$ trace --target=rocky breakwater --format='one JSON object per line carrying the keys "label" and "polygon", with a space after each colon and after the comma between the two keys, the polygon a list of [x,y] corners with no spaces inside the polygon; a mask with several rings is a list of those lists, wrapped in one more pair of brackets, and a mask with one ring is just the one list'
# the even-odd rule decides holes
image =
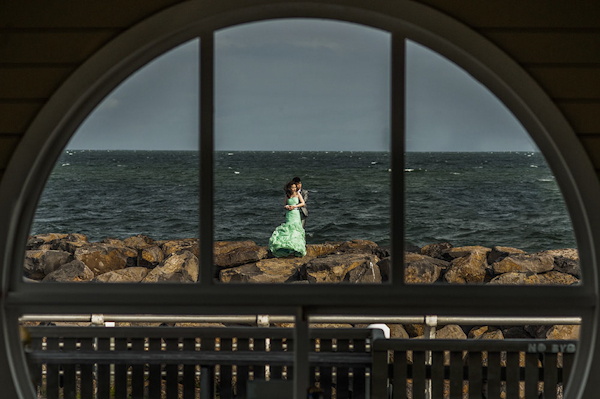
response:
{"label": "rocky breakwater", "polygon": [[[29,237],[24,265],[24,275],[28,280],[44,281],[147,282],[197,282],[199,272],[199,249],[197,239],[155,240],[141,234],[121,240],[109,237],[99,242],[90,242],[83,234],[44,234]],[[213,249],[214,263],[219,280],[224,283],[380,283],[388,280],[391,256],[388,249],[366,239],[307,245],[307,255],[303,257],[274,258],[267,248],[250,241],[215,242]],[[406,282],[413,284],[483,284],[570,285],[579,283],[580,271],[577,249],[550,250],[536,253],[528,253],[516,248],[471,246],[455,247],[448,243],[436,243],[419,248],[412,248],[404,253]]]}
{"label": "rocky breakwater", "polygon": [[[174,282],[193,283],[199,279],[199,249],[197,239],[155,240],[141,234],[121,240],[110,238],[91,243],[83,234],[44,234],[29,237],[24,262],[24,276],[27,281],[56,282],[141,283]],[[267,248],[250,241],[215,242],[213,249],[214,265],[220,281],[225,283],[380,283],[389,280],[390,254],[388,249],[366,240],[353,240],[345,242],[329,242],[307,246],[307,255],[303,257],[274,258]],[[580,283],[579,253],[574,249],[560,249],[528,254],[518,248],[470,246],[455,247],[448,243],[436,243],[419,248],[412,248],[404,253],[406,282],[410,284],[481,284],[570,285]],[[437,338],[478,339],[530,338],[577,339],[580,326],[462,326],[452,325],[438,329]],[[390,325],[393,337],[422,338],[424,331],[424,325]]]}

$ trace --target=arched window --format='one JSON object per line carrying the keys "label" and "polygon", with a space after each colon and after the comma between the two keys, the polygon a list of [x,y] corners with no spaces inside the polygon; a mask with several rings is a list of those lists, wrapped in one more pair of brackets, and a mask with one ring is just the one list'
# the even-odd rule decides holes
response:
{"label": "arched window", "polygon": [[[298,7],[284,3],[261,7],[235,8],[215,14],[202,4],[182,4],[159,14],[122,35],[83,65],[58,91],[27,132],[4,178],[1,203],[4,286],[3,315],[8,347],[18,339],[16,325],[18,316],[25,313],[76,312],[151,313],[256,313],[257,309],[267,312],[297,315],[299,324],[305,315],[335,313],[408,314],[483,315],[554,315],[583,317],[581,353],[592,353],[595,325],[595,248],[593,238],[600,226],[590,215],[598,188],[586,184],[594,178],[590,167],[578,160],[584,157],[583,150],[573,143],[573,133],[547,97],[519,67],[483,38],[452,20],[417,4],[401,4],[392,15],[365,8],[341,7],[324,2]],[[389,283],[381,285],[280,285],[264,286],[215,284],[213,277],[215,126],[215,34],[231,26],[275,18],[322,18],[362,24],[390,34],[390,139],[391,199],[390,238],[392,258]],[[153,58],[176,46],[196,37],[200,42],[199,169],[200,276],[198,285],[33,285],[22,282],[22,262],[27,232],[35,210],[34,199],[39,198],[50,169],[74,131],[90,112],[117,84]],[[565,196],[578,240],[583,278],[591,283],[565,287],[507,287],[407,285],[404,281],[403,242],[404,235],[405,101],[405,60],[407,39],[428,47],[453,61],[490,89],[519,120],[545,155]],[[28,390],[22,353],[11,351],[7,353],[19,390]],[[587,378],[587,359],[581,354],[573,376],[571,397],[576,397]]]}

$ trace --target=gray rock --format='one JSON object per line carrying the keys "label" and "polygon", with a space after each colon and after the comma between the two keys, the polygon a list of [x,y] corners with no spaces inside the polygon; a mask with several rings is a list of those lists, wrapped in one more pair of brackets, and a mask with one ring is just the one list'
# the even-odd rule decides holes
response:
{"label": "gray rock", "polygon": [[442,270],[448,268],[449,264],[448,262],[423,255],[411,253],[405,253],[405,282],[408,284],[430,284],[436,282],[439,278]]}
{"label": "gray rock", "polygon": [[337,251],[345,253],[361,253],[372,254],[378,249],[378,245],[375,242],[367,240],[360,240],[357,239],[349,241],[343,243],[338,247]]}
{"label": "gray rock", "polygon": [[137,266],[137,262],[138,254],[137,250],[123,246],[117,246],[104,243],[94,243],[78,248],[75,252],[75,259],[82,261],[97,275],[103,274],[110,271],[122,269],[126,267],[130,267]]}
{"label": "gray rock", "polygon": [[64,265],[63,265],[56,270],[45,277],[42,281],[45,282],[90,282],[94,277],[94,273],[82,262],[78,260],[74,260]]}
{"label": "gray rock", "polygon": [[342,244],[342,242],[326,242],[322,244],[309,244],[306,246],[307,256],[316,257],[328,255],[333,253],[337,251]]}
{"label": "gray rock", "polygon": [[25,276],[32,279],[42,279],[47,275],[58,269],[61,266],[68,263],[73,260],[73,254],[64,251],[50,250],[30,250],[26,252],[24,266]]}
{"label": "gray rock", "polygon": [[141,281],[144,283],[167,282],[175,282],[194,283],[198,281],[199,267],[199,262],[197,257],[191,252],[186,250],[182,250],[174,253],[167,258],[156,267],[150,271],[146,277]]}
{"label": "gray rock", "polygon": [[[454,252],[453,251],[452,256],[459,254],[467,254],[464,256],[455,258],[451,263],[450,269],[445,273],[444,278],[448,283],[459,284],[465,284],[482,283],[486,280],[488,266],[487,263],[487,253],[491,250],[481,247],[462,247],[462,249],[454,248],[449,251],[458,250]],[[470,252],[465,249],[463,248],[469,248]]]}
{"label": "gray rock", "polygon": [[144,235],[140,234],[135,236],[129,237],[123,240],[124,246],[125,246],[139,250],[155,245],[154,240]]}
{"label": "gray rock", "polygon": [[161,249],[157,246],[149,246],[139,250],[138,265],[144,267],[153,268],[157,266],[161,262],[165,259],[165,257]]}
{"label": "gray rock", "polygon": [[578,340],[580,336],[580,325],[555,325],[546,331],[545,337],[550,340]]}
{"label": "gray rock", "polygon": [[577,249],[575,248],[566,248],[562,249],[559,249],[549,250],[538,253],[540,255],[549,255],[555,257],[563,257],[571,259],[577,261],[579,261],[579,254]]}
{"label": "gray rock", "polygon": [[408,333],[409,337],[416,337],[423,336],[425,332],[425,325],[423,324],[405,324],[404,327],[405,331]]}
{"label": "gray rock", "polygon": [[503,274],[491,280],[489,284],[516,285],[571,285],[579,283],[579,280],[572,275],[555,271],[550,271],[550,272],[539,274],[529,275],[525,273],[512,272]]}
{"label": "gray rock", "polygon": [[494,246],[488,254],[488,265],[501,260],[511,255],[521,254],[525,254],[525,251],[515,248],[510,247]]}
{"label": "gray rock", "polygon": [[362,263],[356,267],[348,271],[344,277],[344,282],[355,283],[381,283],[382,279],[380,270],[377,264],[379,260],[377,257],[373,257],[376,262],[371,261]]}
{"label": "gray rock", "polygon": [[558,256],[554,258],[554,270],[560,272],[570,274],[579,279],[581,278],[581,271],[579,261],[574,259],[562,256]]}
{"label": "gray rock", "polygon": [[93,279],[94,282],[117,283],[125,282],[128,283],[137,283],[142,281],[147,275],[149,271],[147,268],[141,267],[130,267],[105,273],[101,275],[97,276]]}
{"label": "gray rock", "polygon": [[541,273],[553,270],[554,266],[554,259],[551,255],[527,254],[512,254],[493,264],[492,265],[493,270],[496,275],[505,273],[514,272]]}
{"label": "gray rock", "polygon": [[398,338],[407,339],[410,337],[403,325],[399,324],[389,324],[388,326],[390,329],[390,337],[393,338]]}
{"label": "gray rock", "polygon": [[267,257],[268,252],[268,248],[258,246],[252,241],[246,241],[242,242],[215,242],[213,251],[215,267],[224,268],[228,268],[259,261]]}
{"label": "gray rock", "polygon": [[199,246],[198,239],[194,238],[189,238],[185,239],[175,240],[170,240],[163,243],[160,246],[166,258],[167,257],[174,253],[179,251],[186,250],[192,253],[197,257],[199,257]]}
{"label": "gray rock", "polygon": [[219,274],[221,283],[280,283],[291,282],[299,280],[300,268],[312,258],[304,257],[300,258],[295,257],[291,258],[276,258],[264,259],[257,262],[226,269],[222,269]]}
{"label": "gray rock", "polygon": [[425,246],[420,249],[420,253],[427,256],[440,259],[449,261],[450,259],[447,254],[449,249],[450,249],[454,246],[447,242],[443,242],[439,243],[430,244]]}
{"label": "gray rock", "polygon": [[456,325],[447,325],[437,330],[435,336],[436,339],[467,339],[467,337],[460,326]]}
{"label": "gray rock", "polygon": [[[362,277],[369,279],[372,275],[377,280],[376,272],[375,268],[380,259],[375,256],[367,253],[350,253],[336,254],[325,257],[312,259],[303,267],[302,273],[310,283],[336,283],[344,281],[348,281],[363,282]],[[356,272],[350,273],[354,268],[360,268]],[[381,278],[379,274],[379,282]]]}
{"label": "gray rock", "polygon": [[447,250],[446,254],[453,259],[465,257],[473,253],[485,253],[486,255],[492,250],[486,247],[480,246],[464,246],[462,247],[453,247]]}

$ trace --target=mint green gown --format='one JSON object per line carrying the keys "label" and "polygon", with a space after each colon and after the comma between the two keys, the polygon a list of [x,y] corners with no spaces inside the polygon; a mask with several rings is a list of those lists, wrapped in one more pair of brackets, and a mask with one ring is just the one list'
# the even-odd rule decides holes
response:
{"label": "mint green gown", "polygon": [[[300,210],[297,208],[290,211],[286,211],[286,222],[277,227],[270,238],[269,243],[269,248],[275,257],[284,257],[292,254],[300,257],[306,255],[306,251],[305,232],[301,223]],[[287,200],[287,205],[298,205],[299,199],[295,197]]]}

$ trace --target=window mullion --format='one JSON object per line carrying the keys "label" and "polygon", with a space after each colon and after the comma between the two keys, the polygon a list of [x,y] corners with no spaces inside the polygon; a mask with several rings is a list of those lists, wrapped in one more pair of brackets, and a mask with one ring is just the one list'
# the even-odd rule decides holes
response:
{"label": "window mullion", "polygon": [[404,186],[405,118],[405,39],[404,35],[397,32],[392,32],[391,41],[391,82],[390,105],[391,152],[392,156],[391,165],[392,169],[391,184],[391,245],[392,259],[391,282],[395,287],[404,285],[404,208],[405,200]]}
{"label": "window mullion", "polygon": [[200,286],[213,286],[214,269],[213,264],[213,179],[214,123],[214,31],[200,34],[200,100],[199,131],[200,137],[199,160],[200,164],[199,205],[199,246],[200,252],[199,261],[200,265],[199,280]]}

